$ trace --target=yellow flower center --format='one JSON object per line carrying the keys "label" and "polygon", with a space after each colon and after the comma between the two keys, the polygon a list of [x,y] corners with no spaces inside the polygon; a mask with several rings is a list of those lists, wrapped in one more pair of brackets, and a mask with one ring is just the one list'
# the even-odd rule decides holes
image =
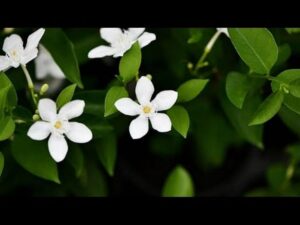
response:
{"label": "yellow flower center", "polygon": [[17,54],[15,50],[12,51],[12,56],[15,57],[16,57]]}
{"label": "yellow flower center", "polygon": [[143,112],[146,114],[150,113],[151,111],[151,107],[147,106],[144,106],[143,108]]}
{"label": "yellow flower center", "polygon": [[56,121],[55,125],[53,126],[57,129],[60,129],[62,127],[62,123],[60,121]]}

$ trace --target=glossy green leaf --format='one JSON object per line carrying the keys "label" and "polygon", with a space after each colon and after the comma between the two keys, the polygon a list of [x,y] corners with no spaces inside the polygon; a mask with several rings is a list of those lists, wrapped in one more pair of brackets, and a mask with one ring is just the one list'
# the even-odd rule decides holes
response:
{"label": "glossy green leaf", "polygon": [[71,84],[73,85],[70,85],[61,91],[58,97],[57,98],[56,102],[57,106],[57,108],[61,108],[64,105],[72,100],[75,90],[77,85],[75,84]]}
{"label": "glossy green leaf", "polygon": [[105,110],[104,117],[106,117],[116,112],[117,110],[115,107],[115,102],[121,98],[126,97],[128,97],[128,93],[126,89],[124,87],[114,86],[108,90],[108,91],[105,98]]}
{"label": "glossy green leaf", "polygon": [[190,175],[186,169],[181,166],[177,166],[169,175],[166,180],[163,187],[162,194],[163,197],[193,197],[194,195],[194,186],[193,181]]}
{"label": "glossy green leaf", "polygon": [[[280,81],[281,83],[274,81],[273,80],[271,84],[273,92],[277,92],[275,91],[279,90],[281,84],[282,85],[283,84],[288,87],[292,82],[297,80],[300,79],[300,69],[290,69],[282,72],[277,76],[276,77],[277,81]],[[299,114],[300,114],[300,98],[295,97],[290,94],[286,94],[284,98],[284,105],[287,107],[291,110]]]}
{"label": "glossy green leaf", "polygon": [[72,42],[68,38],[65,34],[62,29],[58,28],[47,28],[45,33],[41,41],[42,43],[51,54],[56,63],[60,67],[67,79],[71,81],[72,83],[76,83],[80,88],[84,88],[81,80],[79,67],[78,63]]}
{"label": "glossy green leaf", "polygon": [[209,80],[207,79],[191,79],[191,80],[184,82],[186,83],[181,84],[177,91],[178,91],[178,97],[177,102],[185,102],[190,101],[198,96],[205,87]]}
{"label": "glossy green leaf", "polygon": [[289,90],[290,94],[298,98],[300,98],[300,79],[296,79],[298,80],[295,80],[291,82],[290,82],[289,86]]}
{"label": "glossy green leaf", "polygon": [[116,136],[112,133],[102,138],[104,139],[99,139],[95,140],[95,146],[97,154],[103,166],[109,175],[112,176],[114,175],[114,172],[117,154],[117,141]]}
{"label": "glossy green leaf", "polygon": [[279,115],[284,124],[292,131],[300,137],[300,122],[299,124],[300,118],[300,114],[297,113],[291,110],[287,107],[284,105],[283,105],[280,110]]}
{"label": "glossy green leaf", "polygon": [[141,50],[139,45],[137,41],[123,56],[120,61],[119,67],[119,71],[120,75],[123,80],[124,83],[128,83],[130,81],[138,75],[142,57]]}
{"label": "glossy green leaf", "polygon": [[14,140],[11,144],[11,151],[13,156],[18,163],[26,170],[38,177],[55,182],[56,183],[60,183],[59,179],[58,174],[57,166],[55,162],[51,157],[49,153],[47,145],[47,141],[32,141],[29,137],[17,134],[19,135],[15,135]]}
{"label": "glossy green leaf", "polygon": [[176,105],[177,106],[174,106],[169,110],[167,112],[172,122],[172,125],[176,131],[182,135],[185,139],[187,137],[188,129],[189,131],[190,122],[189,115],[187,111],[184,107]]}
{"label": "glossy green leaf", "polygon": [[278,92],[273,93],[268,97],[266,99],[259,107],[253,117],[250,123],[249,122],[249,126],[262,124],[266,122],[276,115],[277,113],[280,109],[284,98],[284,94],[280,91],[276,91]]}
{"label": "glossy green leaf", "polygon": [[272,34],[268,29],[264,28],[229,28],[229,33],[231,38],[230,38],[235,48],[239,55],[246,64],[255,72],[262,74],[268,74],[275,63],[276,63],[278,55],[278,48],[274,38]]}
{"label": "glossy green leaf", "polygon": [[288,60],[291,55],[292,51],[290,45],[286,43],[287,44],[280,45],[278,51],[279,49],[278,53],[278,57],[277,61],[275,65],[277,66],[282,65]]}
{"label": "glossy green leaf", "polygon": [[0,121],[0,141],[1,141],[5,140],[9,138],[13,135],[15,128],[15,123],[12,117],[8,116],[6,117],[5,117],[1,120]]}
{"label": "glossy green leaf", "polygon": [[17,94],[15,89],[13,85],[4,72],[0,72],[0,109],[1,111],[1,107],[7,106],[12,107],[16,106],[17,102]]}
{"label": "glossy green leaf", "polygon": [[251,86],[251,79],[246,76],[248,75],[235,72],[231,72],[227,75],[226,82],[226,92],[227,96],[233,105],[240,109],[243,107],[243,104],[249,90]]}
{"label": "glossy green leaf", "polygon": [[2,152],[0,152],[0,178],[1,176],[3,171],[5,160]]}

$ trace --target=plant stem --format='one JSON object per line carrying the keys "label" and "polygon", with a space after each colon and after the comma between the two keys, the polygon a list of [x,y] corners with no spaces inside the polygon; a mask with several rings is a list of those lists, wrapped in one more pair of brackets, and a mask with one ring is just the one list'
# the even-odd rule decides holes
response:
{"label": "plant stem", "polygon": [[217,31],[212,37],[205,47],[204,51],[202,55],[198,61],[195,68],[195,72],[202,67],[206,65],[205,64],[204,62],[207,56],[210,52],[216,41],[220,35],[222,33],[219,31]]}
{"label": "plant stem", "polygon": [[25,75],[28,85],[29,90],[33,101],[35,105],[36,107],[37,105],[37,100],[35,96],[34,89],[34,85],[31,78],[29,73],[25,65],[21,65],[23,71]]}

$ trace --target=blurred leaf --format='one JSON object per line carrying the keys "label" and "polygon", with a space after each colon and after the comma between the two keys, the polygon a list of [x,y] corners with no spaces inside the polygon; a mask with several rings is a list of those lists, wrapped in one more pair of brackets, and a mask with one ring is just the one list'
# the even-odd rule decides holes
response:
{"label": "blurred leaf", "polygon": [[166,180],[163,187],[162,194],[163,197],[193,197],[194,195],[194,185],[191,177],[186,169],[185,169],[181,166],[177,166],[169,175]]}
{"label": "blurred leaf", "polygon": [[289,34],[298,33],[300,33],[300,28],[285,28]]}
{"label": "blurred leaf", "polygon": [[255,72],[262,74],[268,74],[275,63],[276,63],[278,55],[278,48],[274,38],[272,34],[268,29],[264,28],[229,28],[229,33],[231,38],[230,38],[233,44],[239,55],[246,64]]}
{"label": "blurred leaf", "polygon": [[124,83],[127,83],[137,76],[138,74],[141,63],[142,56],[140,47],[138,42],[136,42],[123,56],[120,61],[119,67],[119,71],[120,75],[122,78]]}
{"label": "blurred leaf", "polygon": [[280,109],[284,98],[284,94],[280,91],[276,91],[278,92],[273,93],[265,99],[265,100],[258,108],[249,124],[249,126],[262,124],[266,122],[276,115],[277,113]]}
{"label": "blurred leaf", "polygon": [[47,28],[45,33],[41,41],[42,43],[51,54],[53,58],[57,64],[61,69],[65,75],[67,79],[71,81],[72,83],[76,83],[80,88],[83,88],[83,84],[82,84],[80,76],[80,72],[78,63],[72,42],[68,38],[65,34],[62,29],[58,28]]}
{"label": "blurred leaf", "polygon": [[15,123],[12,118],[11,116],[6,116],[8,117],[4,117],[1,121],[0,119],[0,141],[1,141],[5,140],[9,138],[13,135],[15,128]]}
{"label": "blurred leaf", "polygon": [[188,29],[190,30],[190,37],[187,42],[188,44],[192,44],[196,43],[200,41],[202,37],[202,33],[201,29],[197,28],[192,28]]}
{"label": "blurred leaf", "polygon": [[189,115],[187,111],[184,107],[176,105],[169,110],[167,112],[172,122],[172,125],[176,131],[178,131],[185,139],[187,136],[187,135],[190,123]]}
{"label": "blurred leaf", "polygon": [[76,93],[75,92],[74,99],[80,99],[85,101],[85,106],[84,113],[96,116],[100,116],[103,117],[104,113],[104,105],[105,91],[101,90],[91,90],[87,91],[84,91]]}
{"label": "blurred leaf", "polygon": [[62,107],[64,105],[72,100],[75,90],[77,85],[75,84],[71,84],[73,85],[70,85],[61,91],[58,97],[57,98],[56,102],[57,106],[58,109]]}
{"label": "blurred leaf", "polygon": [[294,160],[299,161],[300,159],[300,146],[299,144],[295,144],[293,145],[289,145],[287,149],[287,151],[291,156]]}
{"label": "blurred leaf", "polygon": [[262,140],[263,132],[263,128],[261,125],[255,126],[248,126],[248,122],[251,118],[259,105],[261,101],[258,95],[248,95],[246,98],[243,108],[244,109],[239,109],[233,106],[226,97],[222,97],[221,100],[222,106],[228,118],[235,129],[236,129],[237,133],[247,141],[252,144],[261,149],[263,149],[263,144]]}
{"label": "blurred leaf", "polygon": [[283,186],[285,182],[286,176],[286,168],[284,165],[280,164],[276,164],[270,166],[267,171],[267,179],[270,186],[272,188],[275,190],[279,190],[284,187]]}
{"label": "blurred leaf", "polygon": [[105,110],[104,117],[106,117],[116,112],[117,110],[115,107],[115,102],[121,98],[126,97],[128,97],[128,93],[126,89],[124,87],[114,86],[109,89],[105,98]]}
{"label": "blurred leaf", "polygon": [[32,122],[32,113],[26,108],[18,105],[13,111],[13,119],[17,121]]}
{"label": "blurred leaf", "polygon": [[300,122],[299,124],[300,119],[300,115],[291,110],[283,105],[279,113],[281,119],[288,128],[289,126],[289,129],[298,135],[299,138],[300,136]]}
{"label": "blurred leaf", "polygon": [[102,139],[99,139],[95,140],[96,150],[98,156],[102,164],[109,175],[112,176],[114,175],[115,164],[117,155],[117,140],[115,135],[113,134],[115,133],[110,133],[110,134],[106,136]]}
{"label": "blurred leaf", "polygon": [[[296,80],[300,79],[300,69],[290,69],[282,72],[276,77],[277,80],[283,82],[281,83],[287,86],[292,82]],[[299,114],[300,114],[300,98],[295,97],[289,94],[285,94],[284,101],[284,105],[288,107],[291,110]],[[280,87],[280,83],[278,82],[272,81],[271,84],[273,92],[276,92]]]}
{"label": "blurred leaf", "polygon": [[[150,145],[150,150],[153,154],[158,155],[158,156],[167,158],[180,154],[181,151],[185,140],[178,136],[172,135],[172,132],[170,132],[168,136],[163,136],[158,133],[158,134],[151,138]],[[165,146],[168,146],[168,148],[163,147]]]}
{"label": "blurred leaf", "polygon": [[289,58],[291,55],[292,51],[291,50],[291,46],[290,48],[289,44],[285,43],[285,44],[279,46],[278,51],[279,49],[278,53],[278,57],[277,61],[275,65],[281,65],[285,63]]}
{"label": "blurred leaf", "polygon": [[246,74],[242,74],[237,72],[231,72],[227,75],[226,82],[226,92],[227,96],[233,105],[240,109],[244,106],[243,105],[244,101],[248,92],[251,87],[251,79],[248,78]]}
{"label": "blurred leaf", "polygon": [[4,157],[1,151],[0,154],[0,178],[1,176],[3,171],[4,165],[5,162]]}
{"label": "blurred leaf", "polygon": [[11,151],[13,156],[18,163],[25,169],[34,175],[47,180],[53,181],[59,184],[60,182],[59,180],[57,166],[55,162],[51,157],[48,151],[47,145],[47,141],[32,141],[29,137],[17,134],[16,133],[14,140],[11,144]]}
{"label": "blurred leaf", "polygon": [[80,177],[83,171],[84,165],[84,159],[83,154],[79,146],[79,145],[71,143],[71,145],[69,142],[69,149],[66,160],[67,160],[74,169],[75,171],[76,177]]}
{"label": "blurred leaf", "polygon": [[185,102],[190,101],[198,96],[205,87],[209,80],[207,79],[191,79],[191,80],[184,82],[186,83],[181,84],[177,91],[178,91],[178,97],[177,102]]}

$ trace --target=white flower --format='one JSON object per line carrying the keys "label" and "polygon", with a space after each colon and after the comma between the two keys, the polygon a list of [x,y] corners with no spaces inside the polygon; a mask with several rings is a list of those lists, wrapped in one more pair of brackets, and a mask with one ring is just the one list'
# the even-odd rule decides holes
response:
{"label": "white flower", "polygon": [[32,60],[37,57],[38,51],[37,47],[45,31],[45,29],[41,28],[36,31],[30,35],[28,37],[26,47],[24,48],[22,39],[19,35],[13,34],[6,38],[5,38],[3,46],[3,51],[7,54],[4,56],[0,56],[0,71],[2,71],[10,68],[11,67],[17,68],[21,65],[25,65]]}
{"label": "white flower", "polygon": [[133,44],[138,41],[141,48],[144,47],[156,39],[156,35],[148,32],[144,32],[146,28],[130,28],[127,30],[122,31],[120,28],[101,28],[100,33],[101,37],[111,45],[107,46],[102,45],[95,48],[91,50],[88,54],[88,58],[101,58],[106,56],[121,57],[126,51],[130,49]]}
{"label": "white flower", "polygon": [[89,142],[92,138],[92,133],[90,129],[82,123],[74,122],[68,121],[81,115],[83,112],[86,103],[82,100],[75,100],[68,103],[63,106],[57,115],[56,103],[50,99],[41,99],[38,104],[38,110],[42,121],[38,121],[33,124],[28,131],[27,135],[34,140],[44,140],[50,135],[48,142],[48,146],[51,157],[57,162],[62,161],[65,157],[67,153],[68,149],[67,141],[65,140],[65,136],[73,142],[78,143],[84,143]]}
{"label": "white flower", "polygon": [[217,30],[218,31],[225,34],[227,37],[231,37],[229,35],[228,28],[216,28]]}
{"label": "white flower", "polygon": [[122,98],[115,102],[115,107],[122,113],[126,115],[133,116],[140,115],[130,123],[129,130],[130,134],[133,139],[137,139],[141,138],[146,135],[149,129],[149,124],[148,120],[150,119],[151,124],[154,129],[160,132],[167,132],[171,130],[172,123],[168,115],[163,113],[159,113],[157,112],[169,109],[174,105],[179,94],[175,91],[170,90],[159,92],[151,102],[151,98],[154,92],[154,87],[150,79],[144,76],[138,80],[135,91],[139,104],[129,98]]}
{"label": "white flower", "polygon": [[48,51],[43,45],[39,45],[39,54],[37,58],[35,60],[35,65],[36,75],[37,79],[45,79],[48,75],[58,79],[62,79],[65,78],[65,75],[56,63],[51,55]]}

